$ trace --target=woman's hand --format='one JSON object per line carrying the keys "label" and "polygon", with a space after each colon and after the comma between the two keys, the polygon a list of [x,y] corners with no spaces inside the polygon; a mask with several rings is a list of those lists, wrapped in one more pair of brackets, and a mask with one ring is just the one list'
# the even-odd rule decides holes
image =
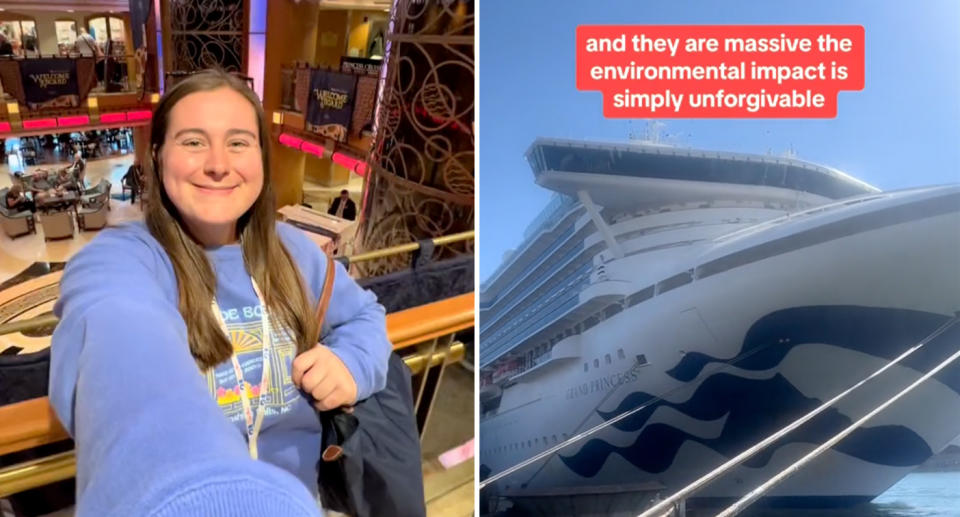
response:
{"label": "woman's hand", "polygon": [[351,406],[356,402],[357,394],[357,385],[352,375],[342,361],[327,347],[321,344],[297,356],[292,363],[292,379],[295,385],[304,392],[310,394],[314,400],[314,406],[322,412],[344,406]]}

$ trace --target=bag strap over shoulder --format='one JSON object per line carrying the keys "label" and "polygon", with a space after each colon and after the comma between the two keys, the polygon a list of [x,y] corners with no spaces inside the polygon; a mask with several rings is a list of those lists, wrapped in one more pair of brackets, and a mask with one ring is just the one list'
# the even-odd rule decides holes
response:
{"label": "bag strap over shoulder", "polygon": [[326,260],[326,269],[324,279],[323,287],[319,298],[316,315],[318,336],[316,341],[319,341],[319,334],[329,305],[335,278],[335,263],[332,257],[324,252]]}
{"label": "bag strap over shoulder", "polygon": [[[341,445],[355,430],[358,424],[355,417],[342,409],[338,409],[327,413],[331,416],[332,431],[335,435],[330,441],[331,443],[325,446],[322,452],[323,461],[330,462],[336,461],[344,453]],[[335,261],[330,255],[325,253],[326,259],[326,269],[323,286],[320,296],[317,309],[317,328],[319,333],[324,321],[332,293],[335,277]]]}

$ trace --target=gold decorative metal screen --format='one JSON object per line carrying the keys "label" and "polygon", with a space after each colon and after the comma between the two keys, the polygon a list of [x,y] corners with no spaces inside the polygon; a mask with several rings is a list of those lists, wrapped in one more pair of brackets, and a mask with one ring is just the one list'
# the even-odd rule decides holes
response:
{"label": "gold decorative metal screen", "polygon": [[[363,248],[370,249],[474,229],[474,1],[398,0],[392,11],[387,40],[386,73],[382,80],[381,97],[376,118],[376,136],[370,159],[372,167],[366,188],[362,234]],[[404,268],[408,263],[395,257],[364,264],[364,275],[378,275]],[[440,249],[440,257],[472,252],[472,242]]]}
{"label": "gold decorative metal screen", "polygon": [[171,0],[169,5],[171,38],[173,49],[173,68],[168,71],[191,72],[217,66],[229,72],[245,72],[244,59],[246,53],[244,27],[244,0],[205,0],[200,2],[192,0]]}

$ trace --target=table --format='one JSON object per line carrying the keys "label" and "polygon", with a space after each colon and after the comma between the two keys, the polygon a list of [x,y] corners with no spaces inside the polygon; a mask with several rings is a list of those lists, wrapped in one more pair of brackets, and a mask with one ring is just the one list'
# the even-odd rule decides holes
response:
{"label": "table", "polygon": [[356,222],[340,218],[299,205],[287,205],[278,210],[281,219],[301,229],[307,236],[321,247],[331,253],[335,251],[343,252],[345,245],[352,244],[356,230]]}
{"label": "table", "polygon": [[35,203],[38,210],[46,212],[59,211],[75,207],[80,198],[76,192],[68,191],[60,195],[52,194],[48,190],[35,194]]}

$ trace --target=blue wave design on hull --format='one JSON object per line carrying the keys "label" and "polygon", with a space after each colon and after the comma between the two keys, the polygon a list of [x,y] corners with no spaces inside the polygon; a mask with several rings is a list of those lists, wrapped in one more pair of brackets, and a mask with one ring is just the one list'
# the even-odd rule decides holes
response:
{"label": "blue wave design on hull", "polygon": [[[748,379],[727,373],[717,373],[706,379],[686,402],[676,403],[661,400],[613,425],[624,432],[643,430],[631,446],[618,447],[600,439],[591,439],[574,455],[560,457],[566,466],[583,477],[595,477],[611,454],[618,454],[638,468],[649,473],[661,473],[668,469],[685,440],[700,443],[727,457],[732,457],[821,404],[820,400],[806,397],[778,373],[769,379]],[[821,343],[859,351],[891,360],[947,321],[945,316],[915,311],[847,306],[795,307],[775,312],[758,320],[747,333],[740,354],[756,352],[735,364],[740,369],[760,371],[776,368],[794,346],[810,343]],[[871,463],[899,467],[917,466],[934,453],[921,437],[905,426],[888,425],[857,429],[833,449]],[[790,443],[821,443],[853,422],[835,409],[829,409],[746,462],[747,466],[759,468],[766,465],[776,450]],[[667,406],[698,420],[715,420],[727,415],[721,435],[714,439],[704,439],[662,423],[644,426],[657,408]],[[944,359],[951,346],[960,343],[960,327],[955,326],[902,363],[919,371],[926,371]],[[728,362],[695,352],[687,354],[668,374],[681,381],[693,381],[710,362]],[[623,399],[614,411],[597,413],[605,420],[655,399],[651,393],[634,392]],[[946,369],[937,376],[938,380],[960,394],[960,366]]]}
{"label": "blue wave design on hull", "polygon": [[[948,320],[947,316],[911,310],[848,306],[813,306],[786,309],[774,312],[758,320],[747,333],[740,351],[735,357],[754,352],[736,363],[737,368],[759,371],[770,369],[778,365],[795,346],[811,343],[821,343],[860,352],[889,360],[893,359],[928,335]],[[952,345],[960,342],[960,326],[954,326],[938,339],[913,354],[900,364],[924,373],[947,357]],[[688,382],[696,378],[705,367],[712,363],[727,363],[732,360],[719,359],[699,352],[690,352],[685,355],[677,365],[665,372],[679,381]],[[960,368],[947,368],[935,377],[960,395]]]}
{"label": "blue wave design on hull", "polygon": [[[642,431],[632,445],[621,448],[599,439],[590,440],[574,455],[561,458],[570,469],[584,477],[593,477],[599,472],[610,454],[616,453],[645,472],[660,473],[669,468],[683,443],[689,440],[702,444],[727,457],[732,457],[820,404],[818,400],[805,397],[783,377],[778,375],[766,380],[747,379],[727,374],[717,374],[706,380],[689,401],[679,404],[659,401],[614,425],[622,431]],[[930,448],[917,434],[903,426],[879,426],[859,429],[834,447],[838,451],[874,463],[893,466],[913,466],[923,462],[933,454]],[[851,419],[831,408],[749,460],[745,465],[758,468],[766,465],[776,450],[789,443],[822,443],[851,423]],[[714,420],[728,415],[721,435],[714,439],[704,439],[662,423],[656,423],[642,428],[659,406],[668,406],[699,420]],[[599,414],[607,420],[650,399],[649,393],[634,393],[627,397],[616,411]]]}

